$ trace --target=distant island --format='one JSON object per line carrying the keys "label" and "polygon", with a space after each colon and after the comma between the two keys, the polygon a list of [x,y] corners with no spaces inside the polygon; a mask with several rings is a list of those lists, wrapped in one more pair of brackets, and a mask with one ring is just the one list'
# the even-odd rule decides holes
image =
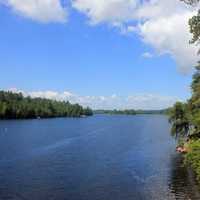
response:
{"label": "distant island", "polygon": [[89,108],[84,108],[78,104],[72,104],[68,102],[63,101],[59,101],[41,98],[38,98],[24,97],[22,93],[16,93],[10,92],[0,91],[0,119],[26,119],[43,118],[64,117],[76,117],[89,116],[93,115],[93,111]]}
{"label": "distant island", "polygon": [[115,110],[94,110],[94,113],[97,114],[104,114],[119,115],[130,115],[145,114],[167,114],[169,109],[155,110],[137,110],[131,109],[119,110],[113,109]]}

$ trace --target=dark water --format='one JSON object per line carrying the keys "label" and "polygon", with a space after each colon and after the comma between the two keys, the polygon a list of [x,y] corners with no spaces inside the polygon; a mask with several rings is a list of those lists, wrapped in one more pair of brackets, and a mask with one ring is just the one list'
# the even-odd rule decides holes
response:
{"label": "dark water", "polygon": [[99,115],[94,117],[79,119],[52,119],[42,120],[0,121],[0,199],[33,200],[121,200],[163,200],[186,199],[200,199],[196,184],[189,170],[182,166],[182,159],[175,151],[175,144],[169,133],[170,128],[166,117],[157,115],[123,116],[113,116]]}

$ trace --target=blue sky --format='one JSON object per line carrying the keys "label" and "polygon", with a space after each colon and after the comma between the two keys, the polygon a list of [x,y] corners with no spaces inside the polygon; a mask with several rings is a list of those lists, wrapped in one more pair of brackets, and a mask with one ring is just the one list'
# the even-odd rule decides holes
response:
{"label": "blue sky", "polygon": [[[182,99],[184,100],[190,96],[190,91],[189,87],[191,82],[192,66],[189,66],[191,59],[194,63],[193,55],[188,55],[188,48],[191,53],[190,47],[176,47],[176,48],[159,43],[154,45],[151,36],[152,32],[146,33],[146,23],[151,23],[155,18],[149,17],[149,21],[142,22],[139,32],[135,30],[140,19],[131,17],[131,20],[118,19],[119,17],[113,14],[110,22],[110,16],[102,19],[98,17],[102,14],[87,13],[90,8],[90,0],[85,1],[88,5],[87,9],[80,8],[81,2],[77,0],[74,5],[67,1],[67,7],[62,7],[61,1],[52,0],[60,5],[67,14],[59,19],[51,16],[51,9],[44,21],[38,13],[29,15],[21,9],[20,0],[15,0],[15,5],[10,1],[0,1],[0,22],[1,26],[0,37],[0,61],[1,77],[0,81],[1,89],[11,89],[17,91],[22,90],[24,94],[45,96],[50,93],[52,98],[63,98],[95,108],[153,108],[157,109],[168,106],[177,100]],[[188,63],[187,66],[183,66],[179,57],[183,58],[186,51],[188,58],[183,63]],[[161,32],[169,44],[171,40],[169,36],[175,35]],[[167,1],[159,0],[158,5],[162,6]],[[63,96],[64,91],[68,92],[71,95]],[[185,51],[180,52],[178,48],[185,48]],[[157,15],[156,22],[160,18],[164,16]],[[102,7],[111,6],[111,10],[113,5],[102,5]],[[143,103],[134,103],[140,99]],[[169,14],[173,19],[173,12]],[[126,0],[117,0],[126,3]],[[41,5],[44,10],[46,5]],[[30,0],[34,5],[34,0]],[[186,13],[186,8],[182,8]],[[156,35],[152,35],[153,40]]]}

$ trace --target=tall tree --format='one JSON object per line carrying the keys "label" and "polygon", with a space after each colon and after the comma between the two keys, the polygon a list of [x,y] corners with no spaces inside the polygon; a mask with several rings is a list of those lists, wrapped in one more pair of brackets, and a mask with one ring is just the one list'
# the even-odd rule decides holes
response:
{"label": "tall tree", "polygon": [[173,136],[178,139],[181,138],[187,137],[189,134],[190,125],[189,114],[187,104],[181,102],[177,102],[174,106],[170,111],[170,116],[169,120],[171,124],[172,122],[172,127],[171,132]]}
{"label": "tall tree", "polygon": [[193,74],[193,79],[191,87],[192,89],[192,96],[188,102],[189,109],[191,114],[191,121],[193,125],[193,130],[192,134],[197,135],[199,135],[200,133],[200,61],[196,67],[196,71],[194,75]]}

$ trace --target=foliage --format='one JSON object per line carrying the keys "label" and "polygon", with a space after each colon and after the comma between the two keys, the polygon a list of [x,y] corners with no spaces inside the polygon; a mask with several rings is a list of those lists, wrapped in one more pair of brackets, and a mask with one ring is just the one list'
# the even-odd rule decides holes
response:
{"label": "foliage", "polygon": [[[191,32],[193,36],[190,42],[191,43],[199,43],[200,41],[200,10],[199,10],[196,15],[193,16],[189,21],[190,32]],[[186,3],[187,4],[192,5],[196,5],[198,4],[200,0],[180,0]]]}
{"label": "foliage", "polygon": [[120,114],[129,115],[144,114],[165,114],[169,111],[167,110],[137,110],[131,109],[128,109],[124,110],[95,110],[94,112],[97,114]]}
{"label": "foliage", "polygon": [[37,98],[24,97],[21,93],[18,94],[10,92],[0,91],[0,119],[19,119],[34,118],[41,117],[39,118],[61,117],[79,117],[83,115],[92,115],[92,110],[89,108],[84,109],[84,108],[77,104],[71,104],[68,102],[61,102],[47,99]]}
{"label": "foliage", "polygon": [[187,147],[188,151],[186,155],[185,156],[185,163],[190,165],[192,167],[195,172],[197,176],[198,181],[200,181],[200,139],[196,140],[193,140],[189,142]]}
{"label": "foliage", "polygon": [[112,115],[117,114],[119,114],[124,115],[122,114],[127,115],[135,115],[136,113],[136,111],[132,109],[133,110],[118,110],[114,109],[116,110],[96,110],[95,113],[100,114],[114,114]]}
{"label": "foliage", "polygon": [[160,110],[136,110],[136,114],[167,114],[168,110],[169,109],[164,109]]}
{"label": "foliage", "polygon": [[190,115],[187,104],[179,102],[178,101],[170,111],[169,114],[169,120],[172,125],[171,131],[172,135],[179,139],[182,137],[187,137],[189,135],[190,123]]}
{"label": "foliage", "polygon": [[189,42],[193,43],[197,43],[195,42],[199,43],[200,37],[200,9],[197,14],[198,15],[193,16],[189,21],[190,31],[192,33],[193,37],[191,41]]}
{"label": "foliage", "polygon": [[172,134],[177,137],[179,138],[188,136],[194,138],[199,138],[200,136],[200,63],[197,64],[195,73],[193,76],[193,80],[191,86],[192,92],[192,96],[188,101],[188,102],[184,104],[179,102],[174,105],[170,112],[170,121],[172,124]]}
{"label": "foliage", "polygon": [[186,4],[193,5],[199,2],[199,0],[180,0],[182,1],[186,3]]}
{"label": "foliage", "polygon": [[170,121],[172,124],[172,131],[173,135],[180,137],[191,136],[189,137],[196,138],[194,137],[199,138],[200,136],[200,61],[196,67],[196,71],[193,76],[193,80],[191,86],[192,92],[192,96],[188,101],[188,102],[184,104],[180,103],[176,103],[170,113]]}
{"label": "foliage", "polygon": [[196,71],[194,75],[193,74],[193,79],[191,87],[192,89],[192,96],[190,100],[188,101],[188,105],[191,115],[191,123],[193,126],[192,134],[198,135],[199,133],[200,135],[200,63],[198,63],[198,65],[196,67]]}

